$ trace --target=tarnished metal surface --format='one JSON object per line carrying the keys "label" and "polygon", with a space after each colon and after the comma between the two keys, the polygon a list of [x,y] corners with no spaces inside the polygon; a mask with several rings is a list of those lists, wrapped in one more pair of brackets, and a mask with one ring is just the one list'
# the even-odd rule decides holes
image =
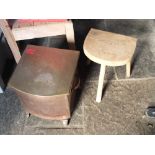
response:
{"label": "tarnished metal surface", "polygon": [[49,96],[36,96],[28,94],[22,92],[18,92],[16,89],[16,92],[18,95],[24,107],[27,112],[39,117],[46,119],[57,120],[69,119],[70,117],[70,106],[71,102],[69,100],[69,96],[67,95]]}
{"label": "tarnished metal surface", "polygon": [[13,87],[21,91],[35,95],[48,96],[63,94],[68,94],[70,89],[73,78],[77,63],[79,54],[79,52],[75,51],[65,50],[53,48],[35,46],[31,45],[28,45],[20,61],[15,70],[9,83],[9,86]]}
{"label": "tarnished metal surface", "polygon": [[73,89],[73,84],[79,53],[78,51],[65,50],[53,48],[43,47],[38,46],[28,45],[9,82],[9,87],[15,90],[24,106],[27,112],[28,112],[42,118],[49,119],[59,120],[64,119],[69,119],[70,117],[71,109],[72,105],[71,104]]}

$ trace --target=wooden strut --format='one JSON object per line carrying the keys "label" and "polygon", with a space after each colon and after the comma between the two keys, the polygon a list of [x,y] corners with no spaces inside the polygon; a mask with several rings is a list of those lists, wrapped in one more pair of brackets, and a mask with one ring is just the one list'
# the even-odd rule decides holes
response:
{"label": "wooden strut", "polygon": [[102,94],[103,85],[105,72],[105,67],[107,67],[103,64],[101,64],[99,77],[98,86],[97,93],[96,102],[100,103],[101,102]]}
{"label": "wooden strut", "polygon": [[18,63],[21,57],[21,55],[19,51],[19,49],[17,45],[16,41],[8,24],[6,20],[4,19],[0,19],[0,28],[1,28],[8,43],[10,47],[16,62],[17,63]]}
{"label": "wooden strut", "polygon": [[129,61],[126,65],[126,77],[130,77],[131,64]]}
{"label": "wooden strut", "polygon": [[70,21],[69,21],[65,23],[65,28],[66,38],[70,49],[74,50],[75,48],[75,39],[74,32],[73,23]]}

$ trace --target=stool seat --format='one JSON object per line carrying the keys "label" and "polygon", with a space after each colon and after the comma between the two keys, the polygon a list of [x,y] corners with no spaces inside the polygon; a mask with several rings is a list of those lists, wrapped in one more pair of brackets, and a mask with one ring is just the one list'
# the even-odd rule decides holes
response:
{"label": "stool seat", "polygon": [[117,66],[126,65],[126,76],[128,77],[130,76],[131,60],[133,56],[136,46],[137,39],[132,37],[127,36],[109,32],[104,31],[95,29],[91,29],[86,37],[85,41],[84,42],[84,52],[87,57],[91,60],[101,65],[99,79],[97,93],[96,102],[101,102],[102,92],[104,79],[105,71],[106,66]]}
{"label": "stool seat", "polygon": [[126,36],[109,32],[103,31],[101,30],[91,29],[86,38],[84,44],[84,52],[87,57],[93,61],[100,64],[104,63],[109,66],[118,66],[123,65],[130,60],[133,55],[136,45],[136,38]]}

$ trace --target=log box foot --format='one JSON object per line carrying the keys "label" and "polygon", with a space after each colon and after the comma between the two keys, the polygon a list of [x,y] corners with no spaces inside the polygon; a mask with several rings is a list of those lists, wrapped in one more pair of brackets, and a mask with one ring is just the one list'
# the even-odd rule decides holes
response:
{"label": "log box foot", "polygon": [[31,114],[28,112],[26,112],[26,118],[29,118]]}
{"label": "log box foot", "polygon": [[69,121],[67,120],[62,120],[63,125],[66,126],[67,126]]}

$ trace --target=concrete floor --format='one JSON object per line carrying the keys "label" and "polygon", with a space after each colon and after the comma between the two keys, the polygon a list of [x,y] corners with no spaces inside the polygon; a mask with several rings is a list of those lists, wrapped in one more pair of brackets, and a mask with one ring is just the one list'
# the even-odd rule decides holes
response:
{"label": "concrete floor", "polygon": [[[71,118],[70,123],[67,127],[63,126],[60,121],[50,121],[41,119],[34,116],[27,118],[18,98],[10,89],[6,89],[5,93],[0,94],[0,134],[70,134],[143,134],[155,134],[155,119],[146,118],[144,114],[145,110],[148,106],[155,106],[155,32],[155,20],[74,20],[74,24],[77,48],[81,53],[79,64],[80,75],[81,79],[81,86],[77,93],[75,101],[75,107]],[[137,46],[134,57],[134,62],[132,66],[132,70],[131,77],[127,79],[125,77],[125,66],[115,68],[107,67],[104,86],[103,98],[100,104],[95,102],[99,70],[100,66],[92,62],[90,65],[86,65],[86,58],[83,53],[82,48],[85,37],[91,27],[136,37],[138,38]],[[30,41],[32,44],[36,44],[62,48],[67,48],[65,37],[59,36],[61,37],[48,38],[36,41],[32,40]],[[21,42],[18,44],[27,44],[22,42]]]}

